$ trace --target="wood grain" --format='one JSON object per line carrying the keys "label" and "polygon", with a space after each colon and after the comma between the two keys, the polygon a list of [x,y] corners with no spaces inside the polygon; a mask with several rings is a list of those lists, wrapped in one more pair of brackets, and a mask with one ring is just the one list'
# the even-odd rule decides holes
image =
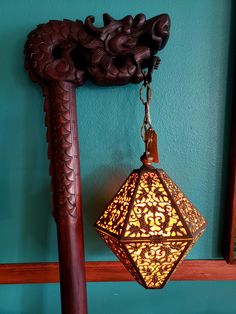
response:
{"label": "wood grain", "polygon": [[[59,283],[59,274],[58,263],[52,262],[50,263],[33,263],[11,264],[0,264],[0,284],[18,284],[41,283]],[[227,264],[227,262],[223,260],[185,260],[178,268],[172,276],[171,280],[178,281],[187,281],[185,280],[193,281],[198,280],[202,281],[211,280],[236,280],[236,265]],[[128,273],[120,262],[86,262],[86,282],[107,282],[112,281],[116,282],[133,281],[133,277]]]}

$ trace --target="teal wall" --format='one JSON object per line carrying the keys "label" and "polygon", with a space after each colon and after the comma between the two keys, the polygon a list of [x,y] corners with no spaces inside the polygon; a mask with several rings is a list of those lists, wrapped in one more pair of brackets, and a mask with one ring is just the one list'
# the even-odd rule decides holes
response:
{"label": "teal wall", "polygon": [[[0,85],[0,142],[2,146],[0,157],[1,188],[0,227],[0,263],[18,262],[57,261],[57,249],[55,225],[50,213],[50,206],[47,149],[44,124],[43,101],[40,88],[31,82],[23,68],[23,47],[27,34],[38,24],[53,19],[82,19],[91,14],[95,15],[97,25],[102,25],[102,12],[108,12],[117,19],[129,14],[145,13],[149,17],[165,12],[169,14],[172,20],[171,37],[166,47],[160,54],[162,62],[153,79],[154,97],[152,107],[152,119],[159,136],[160,165],[182,188],[208,221],[208,229],[189,255],[188,259],[222,259],[222,245],[225,210],[224,202],[227,164],[228,123],[229,107],[227,82],[229,57],[231,2],[226,0],[179,0],[111,1],[22,0],[0,0],[0,36],[1,40],[0,59],[1,64]],[[103,88],[88,83],[82,88],[77,89],[78,119],[80,143],[86,256],[86,260],[114,260],[115,258],[95,233],[92,224],[125,178],[132,169],[140,166],[139,157],[143,151],[143,145],[139,135],[143,116],[143,108],[138,99],[138,85]],[[159,313],[176,314],[180,313],[229,314],[236,312],[236,307],[233,302],[236,289],[236,282],[171,282],[161,291],[147,291],[135,283],[88,283],[89,314],[154,314]],[[13,285],[0,287],[0,314],[43,314],[60,313],[59,285]]]}

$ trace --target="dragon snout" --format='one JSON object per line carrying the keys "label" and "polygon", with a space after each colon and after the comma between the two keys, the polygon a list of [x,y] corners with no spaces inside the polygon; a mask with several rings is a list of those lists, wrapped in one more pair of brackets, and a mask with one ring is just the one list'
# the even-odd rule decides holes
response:
{"label": "dragon snout", "polygon": [[149,34],[150,38],[149,39],[149,46],[151,47],[152,51],[157,51],[163,48],[166,44],[169,37],[170,25],[170,19],[168,15],[166,14],[161,14],[147,21],[146,30],[146,34]]}
{"label": "dragon snout", "polygon": [[156,37],[156,39],[161,39],[159,49],[163,49],[166,44],[168,40],[170,31],[170,26],[171,22],[170,21],[170,17],[166,14],[161,14],[163,15],[159,15],[157,19],[154,23],[154,33]]}
{"label": "dragon snout", "polygon": [[160,15],[158,20],[157,21],[155,27],[155,31],[157,34],[168,35],[169,37],[170,23],[170,18],[167,14],[164,14]]}

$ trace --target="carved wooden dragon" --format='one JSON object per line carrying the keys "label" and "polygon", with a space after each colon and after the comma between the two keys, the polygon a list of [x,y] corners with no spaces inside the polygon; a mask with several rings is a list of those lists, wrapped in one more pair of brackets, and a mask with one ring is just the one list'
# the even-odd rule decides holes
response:
{"label": "carved wooden dragon", "polygon": [[[49,143],[50,174],[52,178],[53,203],[58,235],[60,275],[63,314],[87,314],[84,264],[83,235],[82,213],[80,193],[79,158],[75,90],[76,86],[82,85],[88,79],[99,85],[120,85],[130,83],[139,83],[145,78],[150,77],[154,67],[158,64],[158,59],[153,55],[165,46],[169,36],[170,19],[167,14],[163,14],[147,20],[142,13],[133,18],[129,15],[120,20],[115,20],[107,14],[103,14],[104,26],[100,28],[93,26],[94,17],[90,16],[86,18],[85,22],[65,20],[61,21],[52,21],[40,25],[29,34],[25,47],[25,67],[29,72],[31,79],[42,86],[45,99],[46,124],[48,128],[47,139]],[[148,67],[148,74],[143,74],[142,69]]]}

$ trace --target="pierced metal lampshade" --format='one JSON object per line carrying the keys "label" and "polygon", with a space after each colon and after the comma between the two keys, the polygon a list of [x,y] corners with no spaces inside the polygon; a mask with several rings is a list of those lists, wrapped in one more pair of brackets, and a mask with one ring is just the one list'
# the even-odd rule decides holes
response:
{"label": "pierced metal lampshade", "polygon": [[146,288],[162,288],[170,277],[173,272],[204,231],[207,224],[205,220],[199,212],[178,187],[168,176],[164,171],[145,164],[139,170],[134,170],[126,180],[111,202],[96,222],[95,227],[102,238],[123,264],[132,275],[134,279]]}

